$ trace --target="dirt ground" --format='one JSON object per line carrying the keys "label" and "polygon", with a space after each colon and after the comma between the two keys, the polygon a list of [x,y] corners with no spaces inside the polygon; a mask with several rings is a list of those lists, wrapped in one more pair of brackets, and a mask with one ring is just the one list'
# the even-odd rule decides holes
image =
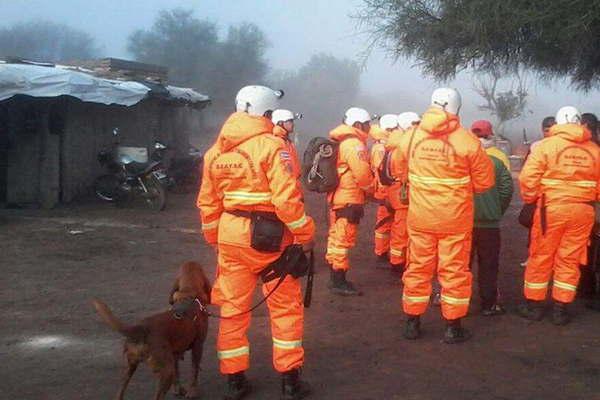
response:
{"label": "dirt ground", "polygon": [[[193,196],[170,196],[168,211],[157,214],[141,209],[116,209],[110,205],[93,202],[51,210],[0,210],[0,309],[2,313],[0,328],[0,398],[11,399],[108,399],[116,393],[121,367],[121,338],[102,323],[89,302],[94,296],[105,300],[122,319],[130,322],[166,307],[168,291],[178,265],[189,258],[201,261],[214,276],[214,255],[202,240]],[[578,302],[573,309],[575,316],[573,324],[556,328],[548,320],[538,323],[524,321],[513,313],[521,297],[522,269],[519,265],[526,255],[526,232],[516,224],[517,206],[511,207],[504,221],[501,275],[502,299],[511,312],[499,318],[479,317],[477,294],[466,324],[475,337],[465,344],[450,346],[440,343],[444,328],[438,308],[431,307],[423,321],[424,337],[412,343],[401,338],[403,319],[400,306],[401,286],[388,272],[374,269],[372,229],[375,208],[371,207],[360,229],[359,245],[352,253],[351,279],[366,293],[362,298],[341,298],[329,294],[326,288],[328,277],[323,260],[326,226],[324,200],[318,196],[309,196],[309,210],[318,222],[317,257],[319,261],[312,307],[307,310],[305,344],[307,354],[304,376],[313,386],[313,399],[459,399],[600,399],[600,314],[588,311]],[[252,366],[248,374],[255,389],[250,399],[278,399],[279,381],[271,366],[271,344],[267,313],[264,307],[255,312],[250,332]],[[200,378],[203,399],[220,399],[225,380],[219,375],[215,347],[216,320],[211,321]],[[126,396],[130,399],[150,399],[156,383],[145,365],[135,375]],[[182,375],[186,379],[189,373],[189,357],[185,358]]]}

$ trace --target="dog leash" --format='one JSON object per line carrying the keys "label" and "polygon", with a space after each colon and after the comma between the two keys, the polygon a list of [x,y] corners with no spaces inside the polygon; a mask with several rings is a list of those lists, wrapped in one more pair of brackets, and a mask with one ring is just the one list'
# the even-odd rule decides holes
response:
{"label": "dog leash", "polygon": [[[209,317],[220,319],[231,319],[250,313],[266,302],[271,295],[279,288],[288,274],[285,274],[280,277],[275,286],[263,299],[248,310],[231,316],[224,316],[213,313],[199,300],[195,299],[201,312],[205,313]],[[312,292],[314,276],[314,253],[311,249],[309,259],[309,270],[307,276],[307,281],[306,292],[304,298],[304,307],[309,308],[312,301]]]}

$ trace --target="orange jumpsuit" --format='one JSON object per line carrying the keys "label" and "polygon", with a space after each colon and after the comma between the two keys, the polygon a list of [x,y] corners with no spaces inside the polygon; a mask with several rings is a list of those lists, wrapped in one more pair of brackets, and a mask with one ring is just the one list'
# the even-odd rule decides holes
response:
{"label": "orange jumpsuit", "polygon": [[[291,171],[290,159],[280,139],[272,135],[273,124],[266,118],[253,116],[240,112],[231,115],[225,123],[216,142],[206,153],[202,183],[197,202],[200,211],[204,236],[209,244],[217,246],[218,254],[217,276],[212,293],[212,302],[221,306],[221,316],[234,318],[220,320],[217,347],[221,372],[227,375],[249,369],[249,344],[246,333],[250,323],[250,314],[236,315],[250,309],[259,272],[281,255],[281,251],[271,253],[257,251],[250,247],[251,228],[250,219],[231,214],[234,210],[274,212],[286,227],[281,250],[293,242],[304,243],[311,241],[314,234],[314,222],[305,212],[296,180]],[[278,372],[285,372],[299,367],[303,364],[304,352],[302,345],[303,327],[303,310],[300,281],[288,276],[267,302],[270,313],[273,344],[273,365]],[[263,285],[263,293],[267,293],[277,284],[277,279]]]}
{"label": "orange jumpsuit", "polygon": [[[403,182],[401,178],[397,182],[388,187],[387,195],[389,204],[394,211],[393,215],[393,219],[390,230],[391,235],[390,240],[390,263],[394,266],[400,267],[406,264],[406,256],[408,243],[407,216],[409,206],[401,201],[402,194]],[[400,139],[405,133],[402,129],[395,129],[390,135],[388,142],[386,144],[386,150],[391,152],[398,146]],[[406,173],[399,173],[398,175],[406,178]],[[407,132],[412,131],[411,127]]]}
{"label": "orange jumpsuit", "polygon": [[[571,124],[554,125],[550,130],[550,136],[542,141],[529,156],[519,178],[522,197],[525,203],[537,202],[538,206],[531,231],[531,241],[524,282],[524,294],[527,299],[538,301],[545,300],[550,280],[553,275],[553,286],[552,295],[554,300],[564,303],[571,303],[574,299],[580,276],[579,264],[585,265],[587,244],[594,221],[594,210],[592,203],[598,201],[600,193],[600,149],[591,140],[591,133],[583,126]],[[541,209],[545,204],[545,233],[542,227],[542,214]]]}
{"label": "orange jumpsuit", "polygon": [[379,181],[377,171],[380,166],[385,154],[385,143],[390,133],[376,125],[372,125],[369,134],[375,141],[371,148],[370,161],[373,172],[375,176],[375,188],[374,197],[379,204],[376,214],[375,235],[374,240],[375,246],[374,251],[377,256],[382,256],[390,251],[390,233],[392,222],[394,217],[393,212],[387,198],[388,187],[383,185]]}
{"label": "orange jumpsuit", "polygon": [[373,191],[373,176],[369,162],[366,144],[368,135],[354,127],[342,124],[330,132],[330,138],[340,142],[338,154],[337,167],[339,179],[339,184],[336,190],[328,195],[328,201],[330,205],[330,223],[327,246],[326,259],[334,270],[349,270],[349,250],[355,245],[358,225],[351,223],[345,218],[337,218],[335,211],[350,205],[364,205],[367,193]]}
{"label": "orange jumpsuit", "polygon": [[440,109],[432,107],[424,115],[418,128],[403,135],[398,148],[392,153],[391,168],[393,174],[408,173],[409,191],[409,206],[407,220],[409,235],[408,265],[403,277],[404,288],[403,297],[403,307],[406,314],[418,316],[424,313],[428,305],[432,289],[431,282],[436,268],[441,287],[441,309],[445,320],[454,320],[464,317],[467,313],[471,295],[472,275],[469,268],[474,212],[473,195],[493,187],[495,179],[493,165],[475,136],[460,126],[459,117]]}

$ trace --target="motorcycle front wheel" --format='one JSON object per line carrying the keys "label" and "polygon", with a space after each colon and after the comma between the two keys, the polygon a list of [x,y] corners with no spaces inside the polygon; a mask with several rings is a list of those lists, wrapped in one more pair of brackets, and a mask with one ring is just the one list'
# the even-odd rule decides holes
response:
{"label": "motorcycle front wheel", "polygon": [[120,181],[118,177],[114,175],[110,174],[106,174],[97,178],[94,183],[94,190],[97,196],[101,199],[105,201],[113,202],[118,199]]}
{"label": "motorcycle front wheel", "polygon": [[151,210],[157,211],[161,211],[165,209],[166,205],[166,193],[165,189],[158,179],[152,175],[149,175],[144,178],[144,183],[148,192],[144,194],[146,203]]}

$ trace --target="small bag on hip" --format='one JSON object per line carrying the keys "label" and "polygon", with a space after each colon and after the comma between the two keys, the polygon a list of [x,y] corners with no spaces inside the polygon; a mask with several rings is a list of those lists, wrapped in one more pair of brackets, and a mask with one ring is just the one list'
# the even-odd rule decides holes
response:
{"label": "small bag on hip", "polygon": [[285,227],[282,221],[278,219],[274,213],[256,211],[251,213],[251,247],[257,251],[268,252],[276,252],[280,251]]}
{"label": "small bag on hip", "polygon": [[350,224],[359,224],[361,219],[364,215],[364,209],[363,205],[355,204],[351,204],[353,205],[348,205],[340,209],[334,211],[337,218],[346,218]]}

